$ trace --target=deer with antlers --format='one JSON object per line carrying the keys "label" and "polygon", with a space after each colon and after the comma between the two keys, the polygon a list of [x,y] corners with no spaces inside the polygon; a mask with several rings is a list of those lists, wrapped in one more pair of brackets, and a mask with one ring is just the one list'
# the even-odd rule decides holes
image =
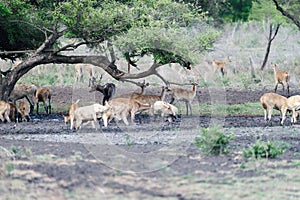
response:
{"label": "deer with antlers", "polygon": [[230,63],[231,61],[231,60],[229,56],[227,56],[224,61],[214,61],[213,60],[212,65],[214,68],[214,72],[215,74],[217,70],[220,70],[222,74],[223,78],[225,74],[225,68],[229,61]]}
{"label": "deer with antlers", "polygon": [[287,93],[289,94],[289,83],[290,77],[288,72],[286,71],[277,71],[277,64],[272,64],[272,67],[274,71],[275,85],[275,90],[274,88],[275,93],[276,93],[278,85],[279,84],[281,84],[283,87],[283,92],[286,86],[287,89]]}
{"label": "deer with antlers", "polygon": [[[96,79],[95,77],[91,77],[89,81],[89,87],[91,88],[89,92],[100,91],[103,95],[102,105],[105,105],[105,102],[110,100],[114,94],[115,92],[115,88],[116,88],[115,84],[111,83],[107,83],[103,85],[99,84],[96,83]],[[100,80],[101,81],[103,76],[101,73]]]}

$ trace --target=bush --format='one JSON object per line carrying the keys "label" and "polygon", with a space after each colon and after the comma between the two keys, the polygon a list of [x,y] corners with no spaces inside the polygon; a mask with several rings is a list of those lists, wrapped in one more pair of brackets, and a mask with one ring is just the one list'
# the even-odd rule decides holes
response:
{"label": "bush", "polygon": [[243,156],[247,158],[253,157],[256,158],[275,158],[284,153],[288,146],[285,142],[281,144],[269,141],[265,142],[260,140],[258,140],[255,144],[247,149],[244,149],[243,152]]}
{"label": "bush", "polygon": [[227,135],[226,135],[222,132],[220,127],[216,126],[212,126],[214,127],[206,128],[202,128],[201,131],[203,133],[199,136],[195,138],[195,144],[203,153],[208,154],[227,154],[228,152],[229,142],[234,136],[233,134]]}

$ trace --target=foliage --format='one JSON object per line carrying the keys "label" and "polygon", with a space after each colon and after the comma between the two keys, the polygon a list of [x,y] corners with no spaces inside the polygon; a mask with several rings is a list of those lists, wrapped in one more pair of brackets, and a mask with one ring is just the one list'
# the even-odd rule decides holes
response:
{"label": "foliage", "polygon": [[168,29],[160,27],[149,27],[145,28],[141,28],[131,29],[125,34],[118,36],[114,42],[115,46],[123,52],[127,52],[132,55],[138,55],[142,56],[145,54],[152,54],[155,61],[159,63],[164,64],[170,63],[171,60],[176,61],[183,65],[183,63],[181,59],[178,55],[193,63],[198,61],[199,53],[212,48],[214,40],[219,36],[219,32],[211,29],[197,30],[196,27],[190,28],[186,28]]}
{"label": "foliage", "polygon": [[200,1],[188,0],[184,0],[184,2],[189,2],[192,6],[200,8],[208,13],[208,16],[212,17],[215,21],[223,23],[224,22],[248,21],[248,17],[250,13],[252,6],[252,4],[253,0],[221,0],[223,1],[217,0],[204,0]]}
{"label": "foliage", "polygon": [[270,4],[270,1],[268,0],[262,0],[258,1],[254,1],[253,4],[253,5],[249,18],[249,20],[260,21],[265,21],[276,24],[287,24],[288,22],[288,20],[277,11],[275,6],[274,4]]}
{"label": "foliage", "polygon": [[211,126],[213,127],[205,128],[201,128],[202,135],[196,137],[195,140],[195,145],[205,154],[227,154],[230,140],[234,138],[234,134],[226,135],[224,134],[219,126]]}
{"label": "foliage", "polygon": [[[49,19],[52,16],[48,14],[48,9],[38,8],[37,6],[30,4],[26,1],[18,0],[13,0],[11,1],[5,0],[2,2],[0,2],[0,9],[1,13],[0,18],[0,51],[7,50],[5,51],[18,50],[25,50],[37,48],[41,43],[44,39],[44,33],[42,30],[42,27],[49,28]],[[18,54],[7,55],[0,54],[1,58],[10,57],[14,57]],[[40,26],[41,28],[36,28]]]}
{"label": "foliage", "polygon": [[247,158],[252,158],[250,157],[257,158],[275,158],[284,153],[288,146],[286,143],[278,143],[269,141],[269,140],[266,142],[259,140],[255,143],[255,144],[247,149],[244,149],[243,152],[243,156]]}

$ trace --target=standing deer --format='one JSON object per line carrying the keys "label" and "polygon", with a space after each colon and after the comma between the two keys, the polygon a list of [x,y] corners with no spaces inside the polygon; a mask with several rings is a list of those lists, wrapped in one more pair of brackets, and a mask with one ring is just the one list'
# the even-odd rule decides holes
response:
{"label": "standing deer", "polygon": [[95,73],[94,66],[89,64],[77,64],[74,66],[75,70],[76,82],[83,82],[83,71],[84,69],[88,72],[89,76],[89,80],[90,79],[95,76]]}
{"label": "standing deer", "polygon": [[264,118],[267,123],[269,123],[271,120],[272,114],[272,110],[275,109],[280,111],[281,116],[281,120],[280,124],[283,125],[286,117],[286,113],[289,107],[288,106],[288,102],[287,98],[278,94],[274,93],[266,93],[260,97],[260,101],[262,106],[264,110]]}
{"label": "standing deer", "polygon": [[[103,96],[102,105],[105,105],[105,102],[110,100],[114,94],[115,92],[115,84],[111,83],[107,83],[103,85],[97,84],[96,83],[96,79],[95,77],[91,77],[89,81],[89,87],[91,88],[89,92],[91,92],[98,91],[102,93],[104,97]],[[103,76],[101,73],[100,80],[101,81]]]}
{"label": "standing deer", "polygon": [[[38,115],[39,113],[39,102],[43,102],[43,104],[45,111],[47,114],[51,114],[51,91],[49,87],[41,87],[37,89],[35,95],[36,107],[37,105],[36,111]],[[47,98],[48,100],[48,105],[47,102]]]}
{"label": "standing deer", "polygon": [[231,62],[231,60],[229,56],[228,55],[225,59],[225,61],[213,61],[212,64],[214,68],[214,72],[215,74],[217,70],[220,70],[222,74],[223,78],[225,74],[225,68],[228,62]]}
{"label": "standing deer", "polygon": [[172,98],[170,104],[176,105],[175,104],[179,101],[184,101],[186,105],[186,115],[188,115],[190,109],[190,113],[192,116],[192,105],[191,107],[192,102],[196,95],[197,87],[196,88],[197,84],[196,83],[192,83],[192,88],[190,89],[180,88],[176,88],[170,89],[167,91],[171,91]]}
{"label": "standing deer", "polygon": [[286,71],[277,71],[277,64],[273,64],[272,66],[274,71],[275,85],[275,94],[277,90],[278,84],[281,84],[283,87],[283,92],[286,86],[287,88],[287,92],[289,95],[289,81],[290,77],[288,72]]}

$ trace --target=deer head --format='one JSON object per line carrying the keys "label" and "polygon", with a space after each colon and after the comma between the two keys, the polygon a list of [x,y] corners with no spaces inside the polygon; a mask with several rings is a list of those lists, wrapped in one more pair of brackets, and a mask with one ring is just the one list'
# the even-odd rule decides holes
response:
{"label": "deer head", "polygon": [[102,78],[103,78],[103,74],[101,74],[99,78],[98,84],[97,81],[97,77],[91,77],[89,80],[89,85],[87,86],[91,88],[89,92],[92,92],[98,90],[102,90],[100,89],[104,87],[100,85]]}

